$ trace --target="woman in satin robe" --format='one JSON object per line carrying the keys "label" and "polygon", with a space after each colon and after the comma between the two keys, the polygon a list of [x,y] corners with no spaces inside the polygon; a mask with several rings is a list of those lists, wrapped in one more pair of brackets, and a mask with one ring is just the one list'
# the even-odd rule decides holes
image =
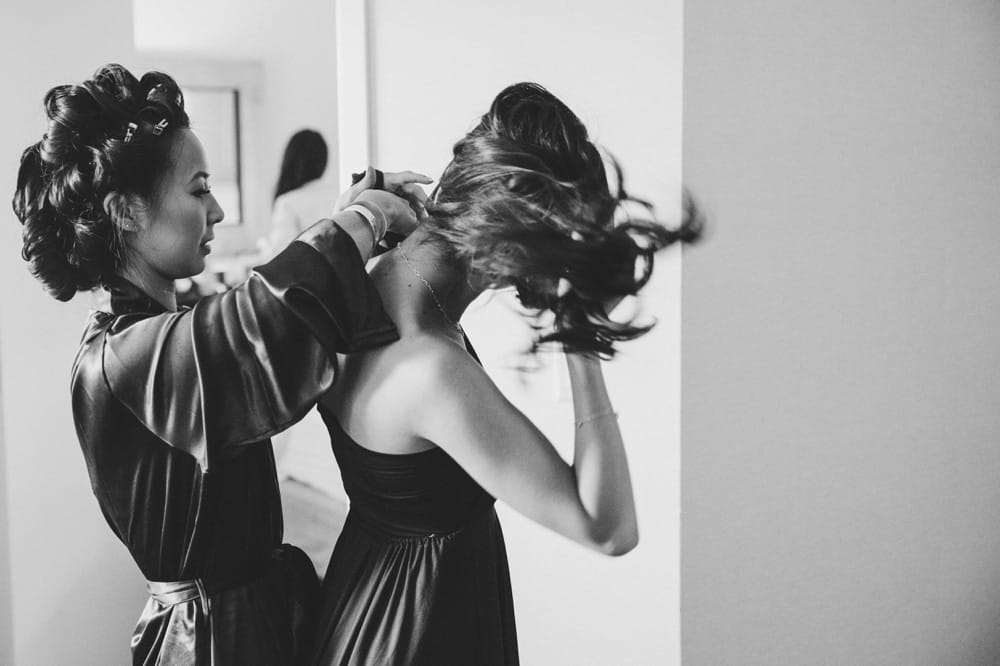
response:
{"label": "woman in satin robe", "polygon": [[[220,664],[274,666],[297,663],[309,639],[318,584],[310,562],[299,549],[282,544],[282,516],[270,437],[302,417],[332,384],[337,372],[335,355],[368,350],[396,339],[398,335],[363,267],[386,229],[406,235],[417,222],[408,202],[387,192],[354,187],[340,201],[349,206],[318,222],[236,288],[178,310],[173,280],[201,273],[222,212],[211,191],[203,150],[189,123],[179,86],[167,75],[150,71],[139,80],[120,65],[107,65],[82,84],[56,86],[44,97],[49,129],[23,153],[13,205],[23,228],[23,255],[35,277],[59,300],[68,301],[79,291],[103,287],[111,292],[110,311],[91,313],[71,372],[72,409],[94,494],[111,529],[128,549],[147,581],[150,597],[132,637],[133,664]],[[422,179],[407,172],[393,175],[398,188]]]}

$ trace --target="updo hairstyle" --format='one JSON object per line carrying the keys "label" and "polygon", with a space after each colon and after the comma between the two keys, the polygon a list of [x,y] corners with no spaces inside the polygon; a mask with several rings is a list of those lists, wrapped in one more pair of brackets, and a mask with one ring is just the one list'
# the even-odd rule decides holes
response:
{"label": "updo hairstyle", "polygon": [[14,212],[23,225],[23,258],[29,263],[30,271],[54,298],[68,302],[77,292],[103,285],[124,266],[125,257],[119,225],[127,214],[130,196],[137,196],[148,202],[156,202],[159,183],[172,164],[171,140],[180,129],[190,127],[181,92],[174,79],[160,72],[150,72],[138,79],[121,65],[109,64],[99,69],[92,78],[82,83],[55,86],[43,98],[49,125],[41,141],[29,146],[22,154],[13,202]]}

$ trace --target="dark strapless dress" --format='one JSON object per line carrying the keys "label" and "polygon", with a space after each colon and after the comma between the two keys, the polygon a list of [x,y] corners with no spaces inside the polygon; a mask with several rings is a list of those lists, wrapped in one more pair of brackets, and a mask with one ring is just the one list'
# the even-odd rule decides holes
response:
{"label": "dark strapless dress", "polygon": [[501,529],[494,507],[495,500],[444,451],[436,448],[412,454],[384,454],[364,448],[347,436],[332,413],[320,406],[320,412],[329,429],[334,450],[350,502],[350,510],[325,576],[313,664],[346,666],[507,666],[519,663],[508,563]]}

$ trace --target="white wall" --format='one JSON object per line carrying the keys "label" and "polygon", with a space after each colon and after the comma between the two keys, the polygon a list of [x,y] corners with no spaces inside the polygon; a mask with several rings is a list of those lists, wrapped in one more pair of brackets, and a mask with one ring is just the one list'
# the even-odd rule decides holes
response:
{"label": "white wall", "polygon": [[[0,617],[13,615],[12,637],[0,631],[0,662],[20,666],[50,666],[54,664],[102,665],[127,663],[130,634],[145,598],[144,586],[124,547],[117,541],[104,522],[93,494],[71,420],[68,375],[89,306],[85,295],[68,304],[59,303],[44,293],[20,259],[20,227],[6,203],[0,208],[0,245],[4,257],[0,264],[0,400],[2,404],[4,463],[0,491],[6,486],[6,501],[0,503],[9,513],[0,519],[9,529],[10,588],[3,586]],[[0,24],[0,58],[6,95],[0,118],[0,177],[6,202],[14,189],[19,153],[45,130],[42,96],[52,85],[84,79],[105,62],[128,59],[132,54],[131,5],[127,0],[98,0],[86,3],[62,3],[59,7],[38,3],[4,4]]]}
{"label": "white wall", "polygon": [[684,666],[755,665],[985,666],[1000,663],[1000,370],[1000,223],[1000,5],[991,0],[792,3],[767,0],[702,0],[685,6],[684,177],[713,215],[715,235],[704,247],[684,255],[682,617]]}
{"label": "white wall", "polygon": [[[13,663],[13,628],[10,561],[9,517],[9,506],[7,484],[6,441],[4,432],[0,427],[0,663]],[[2,388],[0,388],[0,410],[2,407]],[[3,415],[0,411],[0,426],[3,422]],[[2,369],[0,369],[0,377],[2,377]]]}
{"label": "white wall", "polygon": [[[550,88],[580,114],[598,140],[613,150],[624,165],[632,191],[650,196],[667,213],[676,205],[680,163],[681,2],[598,2],[512,1],[501,4],[448,1],[429,5],[398,0],[370,1],[374,163],[387,170],[416,169],[436,177],[450,158],[452,144],[472,126],[503,86],[521,80],[535,80]],[[510,559],[523,664],[593,664],[640,665],[677,663],[679,648],[678,534],[679,530],[679,262],[677,256],[663,256],[647,300],[648,311],[661,319],[654,334],[628,347],[607,369],[612,398],[619,410],[634,473],[642,541],[636,552],[617,560],[594,555],[500,506]],[[572,453],[572,404],[557,399],[563,363],[528,379],[508,369],[519,360],[511,351],[524,349],[528,339],[524,325],[498,302],[467,315],[468,330],[488,369],[505,391],[570,457]]]}

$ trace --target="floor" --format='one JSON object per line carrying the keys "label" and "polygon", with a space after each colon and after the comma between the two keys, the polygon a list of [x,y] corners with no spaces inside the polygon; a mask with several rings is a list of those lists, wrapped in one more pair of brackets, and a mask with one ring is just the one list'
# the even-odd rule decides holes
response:
{"label": "floor", "polygon": [[325,571],[333,548],[343,526],[347,511],[347,507],[345,503],[307,485],[292,479],[286,479],[280,483],[284,516],[284,541],[302,548],[309,556],[321,579]]}

